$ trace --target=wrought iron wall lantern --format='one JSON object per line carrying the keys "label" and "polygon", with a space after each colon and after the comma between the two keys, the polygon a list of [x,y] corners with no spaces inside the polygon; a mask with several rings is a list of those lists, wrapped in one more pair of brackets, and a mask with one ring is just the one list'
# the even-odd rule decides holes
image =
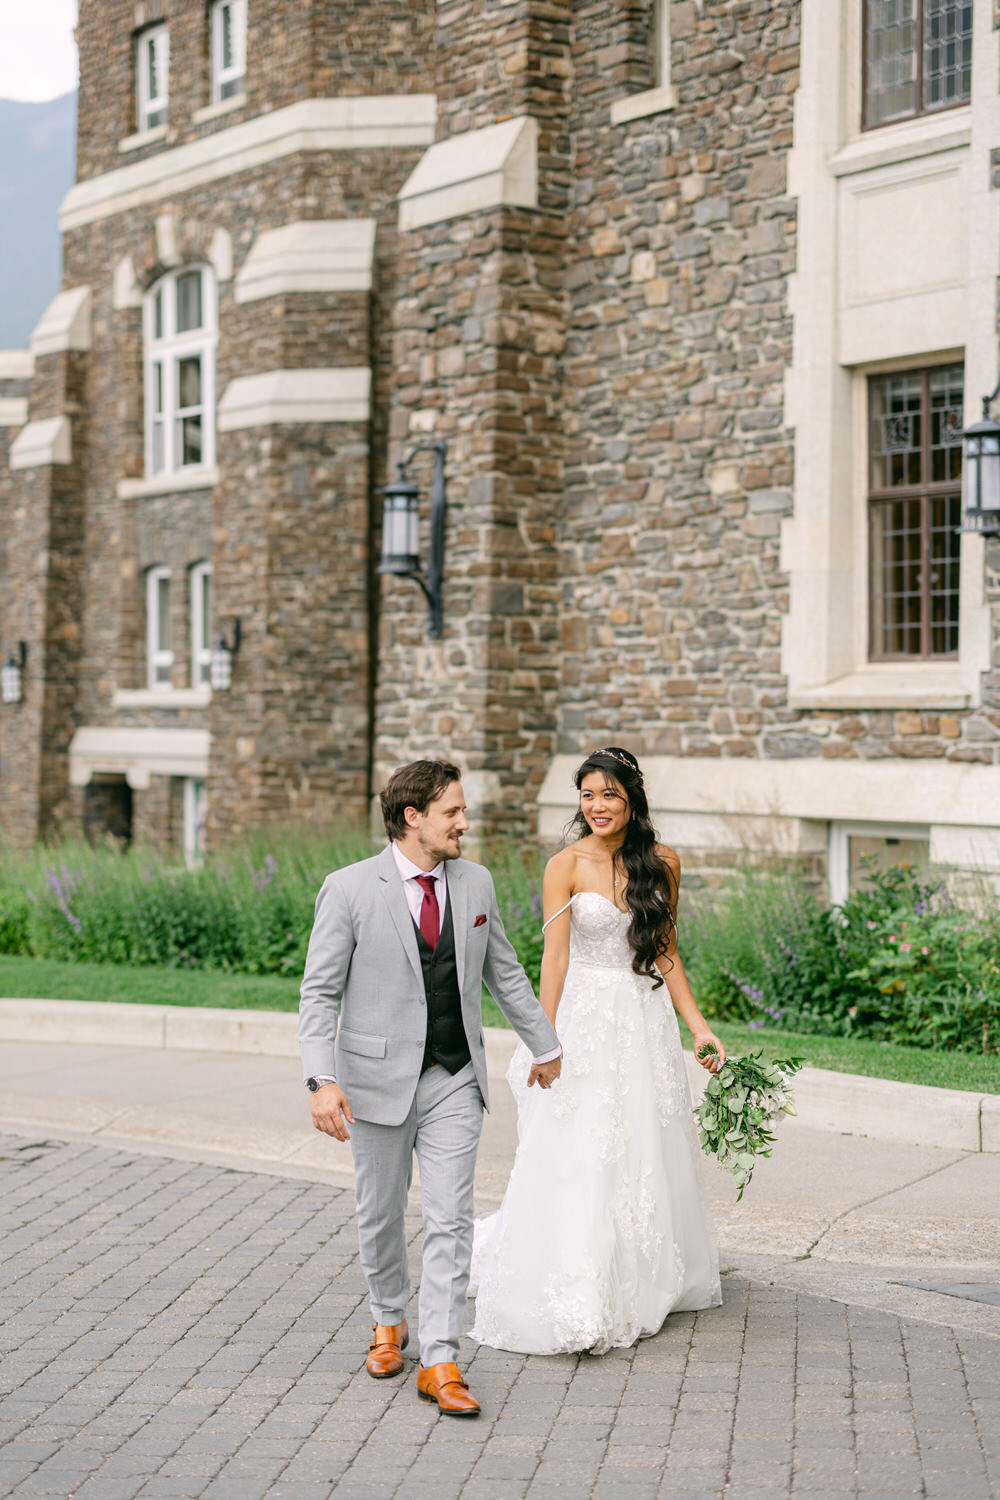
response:
{"label": "wrought iron wall lantern", "polygon": [[23,677],[27,655],[27,646],[25,640],[19,640],[17,651],[10,650],[0,671],[0,698],[4,704],[19,704],[23,697]]}
{"label": "wrought iron wall lantern", "polygon": [[962,531],[984,534],[1000,534],[1000,423],[989,416],[989,408],[1000,394],[1000,382],[991,394],[982,398],[982,419],[962,431],[965,446],[964,461],[964,497]]}
{"label": "wrought iron wall lantern", "polygon": [[[445,470],[446,442],[438,441],[414,445],[397,465],[397,479],[384,488],[382,559],[378,571],[414,579],[423,591],[428,602],[427,633],[431,639],[441,638],[443,626],[442,594],[445,524],[447,503]],[[433,451],[434,463],[430,499],[430,531],[426,575],[421,571],[419,541],[419,514],[420,494],[418,486],[407,478],[407,469],[416,454],[423,451]]]}
{"label": "wrought iron wall lantern", "polygon": [[210,666],[210,684],[213,691],[229,691],[232,682],[233,660],[240,648],[242,636],[241,620],[237,617],[233,622],[232,644],[226,641],[225,633],[220,633],[211,653]]}

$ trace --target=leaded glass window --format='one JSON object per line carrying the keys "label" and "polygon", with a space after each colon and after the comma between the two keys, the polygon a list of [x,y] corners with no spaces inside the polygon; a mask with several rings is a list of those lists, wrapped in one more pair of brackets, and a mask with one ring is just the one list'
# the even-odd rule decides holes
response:
{"label": "leaded glass window", "polygon": [[865,0],[863,122],[866,129],[900,119],[946,108],[968,101],[971,92],[972,0]]}
{"label": "leaded glass window", "polygon": [[958,365],[875,377],[869,381],[870,437],[870,655],[873,660],[954,657],[958,651],[963,399],[963,367]]}

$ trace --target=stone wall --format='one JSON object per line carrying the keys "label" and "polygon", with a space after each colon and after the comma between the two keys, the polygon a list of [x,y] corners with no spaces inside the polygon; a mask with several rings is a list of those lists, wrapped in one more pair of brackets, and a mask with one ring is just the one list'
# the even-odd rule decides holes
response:
{"label": "stone wall", "polygon": [[383,586],[376,706],[375,783],[379,784],[396,764],[415,757],[447,753],[459,761],[480,828],[528,835],[534,828],[533,796],[553,750],[558,676],[558,582],[554,517],[563,483],[559,382],[565,315],[562,263],[570,169],[566,123],[571,7],[530,1],[498,9],[485,4],[439,6],[437,89],[446,137],[494,123],[495,116],[529,109],[539,121],[539,211],[526,213],[502,206],[401,234],[391,438],[394,453],[424,436],[448,442],[449,503],[443,642],[426,642],[422,602],[412,583],[393,580]]}

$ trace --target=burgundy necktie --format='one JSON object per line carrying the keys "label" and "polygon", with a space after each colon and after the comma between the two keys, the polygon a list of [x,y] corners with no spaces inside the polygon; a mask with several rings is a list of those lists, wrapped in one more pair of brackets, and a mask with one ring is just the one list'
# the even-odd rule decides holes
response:
{"label": "burgundy necktie", "polygon": [[440,917],[436,889],[436,877],[432,875],[422,875],[415,877],[424,892],[419,915],[419,929],[432,951],[436,948],[440,931]]}

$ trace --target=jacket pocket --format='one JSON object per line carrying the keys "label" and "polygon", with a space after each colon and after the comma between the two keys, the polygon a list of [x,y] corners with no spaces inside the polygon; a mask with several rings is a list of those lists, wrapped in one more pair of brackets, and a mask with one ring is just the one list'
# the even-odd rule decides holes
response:
{"label": "jacket pocket", "polygon": [[343,1050],[363,1056],[375,1058],[384,1058],[386,1054],[387,1043],[386,1038],[342,1028],[338,1036],[338,1043]]}

